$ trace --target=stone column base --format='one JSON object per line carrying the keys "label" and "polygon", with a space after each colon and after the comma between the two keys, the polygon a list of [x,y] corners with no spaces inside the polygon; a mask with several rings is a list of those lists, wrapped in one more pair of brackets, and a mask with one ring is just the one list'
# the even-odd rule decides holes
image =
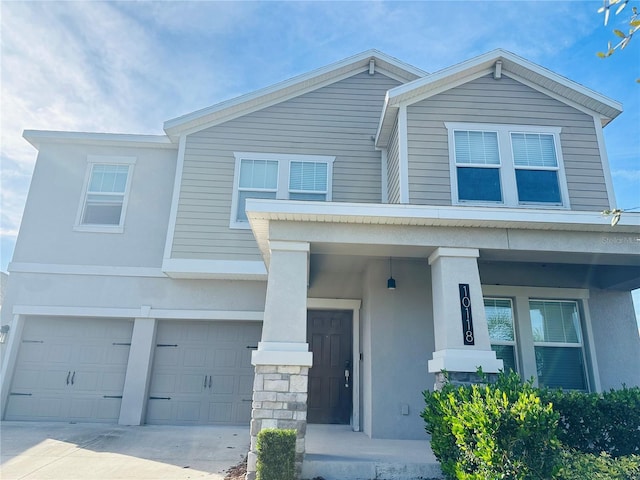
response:
{"label": "stone column base", "polygon": [[495,383],[498,375],[497,373],[484,373],[484,378],[474,372],[448,372],[444,373],[440,372],[435,374],[435,379],[434,390],[441,390],[445,384],[451,384],[455,386],[463,385]]}
{"label": "stone column base", "polygon": [[246,480],[255,480],[256,474],[257,450],[256,446],[258,433],[265,428],[292,429],[297,430],[296,451],[296,477],[300,478],[305,450],[305,441],[307,414],[307,392],[309,367],[305,366],[277,365],[256,365],[255,372],[251,427],[251,443],[248,458]]}

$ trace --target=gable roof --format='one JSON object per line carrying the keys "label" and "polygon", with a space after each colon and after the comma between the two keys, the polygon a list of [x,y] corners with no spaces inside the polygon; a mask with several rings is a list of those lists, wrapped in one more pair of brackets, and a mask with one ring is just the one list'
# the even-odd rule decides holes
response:
{"label": "gable roof", "polygon": [[371,49],[340,61],[276,84],[167,121],[163,124],[166,134],[175,139],[181,134],[195,132],[281,102],[314,90],[355,74],[369,70],[371,60],[373,60],[375,70],[403,82],[412,81],[429,74],[424,71],[374,49]]}
{"label": "gable roof", "polygon": [[386,147],[398,111],[401,104],[409,105],[495,71],[497,61],[501,61],[501,71],[509,73],[515,79],[558,99],[587,110],[595,115],[599,115],[603,126],[607,124],[622,112],[622,104],[536,64],[505,50],[497,49],[389,90],[386,97],[376,138],[376,147]]}

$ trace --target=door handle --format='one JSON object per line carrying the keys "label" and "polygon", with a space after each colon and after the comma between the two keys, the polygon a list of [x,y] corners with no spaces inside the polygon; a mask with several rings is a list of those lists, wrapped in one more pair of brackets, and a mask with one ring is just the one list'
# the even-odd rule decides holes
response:
{"label": "door handle", "polygon": [[209,385],[208,385],[210,389],[212,386],[212,378],[210,374],[209,379]]}
{"label": "door handle", "polygon": [[68,371],[68,373],[66,379],[66,384],[69,385],[69,382],[71,371]]}
{"label": "door handle", "polygon": [[345,368],[344,372],[345,378],[345,388],[349,388],[350,370],[351,365],[350,361],[347,360],[345,363]]}
{"label": "door handle", "polygon": [[204,378],[204,382],[203,387],[206,388],[207,388],[207,375],[205,375]]}
{"label": "door handle", "polygon": [[76,372],[74,371],[72,376],[71,379],[71,384],[74,385],[74,381]]}

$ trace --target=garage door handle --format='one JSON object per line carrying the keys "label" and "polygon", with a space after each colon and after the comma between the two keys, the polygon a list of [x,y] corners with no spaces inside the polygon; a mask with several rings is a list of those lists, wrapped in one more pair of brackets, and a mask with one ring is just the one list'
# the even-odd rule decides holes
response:
{"label": "garage door handle", "polygon": [[71,380],[71,384],[74,385],[74,381],[76,372],[74,370]]}
{"label": "garage door handle", "polygon": [[210,389],[212,386],[212,379],[210,375],[209,377],[209,385],[208,385]]}
{"label": "garage door handle", "polygon": [[206,388],[207,388],[207,375],[205,375],[204,378],[204,382],[203,387]]}
{"label": "garage door handle", "polygon": [[69,385],[69,382],[71,371],[68,371],[68,374],[66,378],[66,384]]}

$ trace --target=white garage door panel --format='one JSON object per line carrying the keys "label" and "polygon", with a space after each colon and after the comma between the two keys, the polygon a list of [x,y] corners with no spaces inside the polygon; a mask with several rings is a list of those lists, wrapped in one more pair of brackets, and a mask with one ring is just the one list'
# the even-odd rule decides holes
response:
{"label": "white garage door panel", "polygon": [[5,417],[9,420],[41,420],[113,422],[118,420],[130,345],[133,322],[118,319],[60,318],[31,317],[26,320]]}
{"label": "white garage door panel", "polygon": [[261,324],[254,322],[175,322],[159,322],[147,414],[147,423],[154,424],[247,424],[250,420],[254,368],[251,364],[251,347],[256,347],[261,335]]}

